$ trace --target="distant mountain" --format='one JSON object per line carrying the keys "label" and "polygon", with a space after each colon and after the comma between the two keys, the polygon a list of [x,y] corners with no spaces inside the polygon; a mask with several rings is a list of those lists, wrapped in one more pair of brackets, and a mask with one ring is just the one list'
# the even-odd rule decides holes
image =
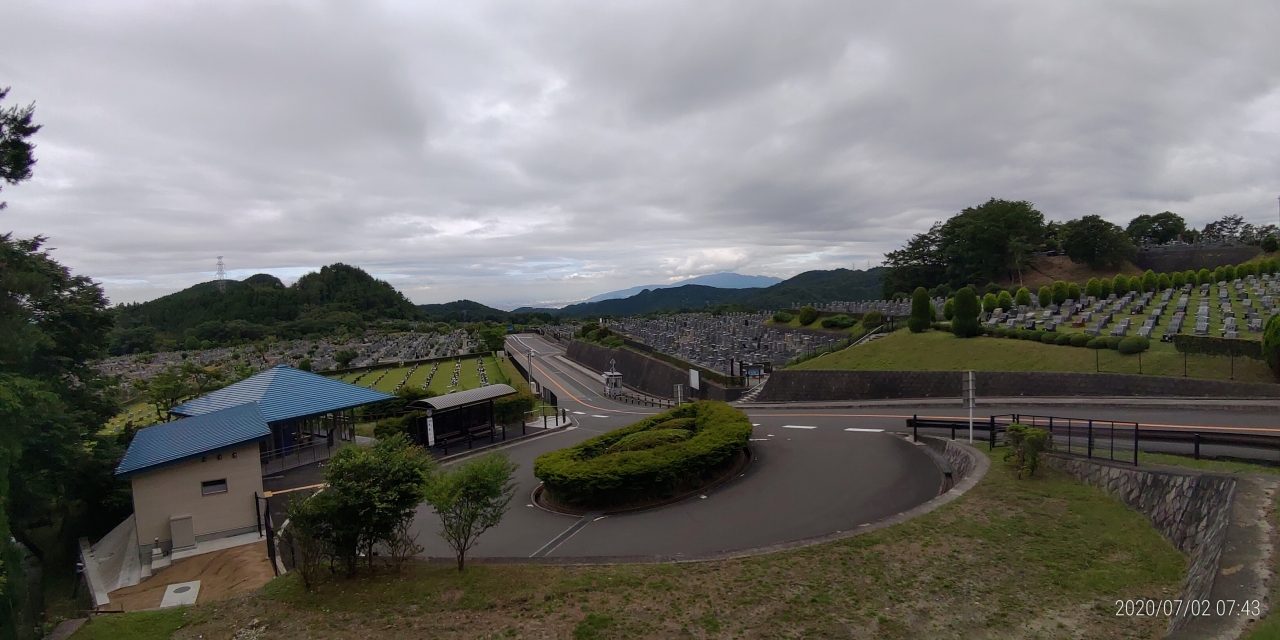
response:
{"label": "distant mountain", "polygon": [[727,289],[762,288],[781,282],[781,278],[766,276],[751,276],[728,272],[721,272],[692,278],[674,284],[643,285],[605,293],[589,298],[586,302],[597,302],[607,300],[626,298],[636,295],[647,289],[651,290],[658,289],[675,288],[690,285],[699,285]]}
{"label": "distant mountain", "polygon": [[448,321],[468,322],[489,321],[504,324],[521,324],[528,323],[536,317],[546,321],[552,319],[552,310],[523,308],[510,312],[497,309],[469,300],[461,300],[447,303],[418,305],[417,309],[425,315],[428,320],[449,322]]}
{"label": "distant mountain", "polygon": [[115,322],[109,350],[117,354],[188,345],[221,344],[270,336],[286,338],[329,333],[340,327],[359,328],[367,322],[381,320],[411,320],[419,317],[419,311],[395,288],[358,268],[339,263],[323,267],[320,271],[306,274],[290,287],[269,274],[257,274],[242,281],[224,280],[225,293],[216,281],[206,282],[148,302],[124,305],[114,308]]}
{"label": "distant mountain", "polygon": [[801,304],[840,301],[874,300],[880,298],[883,267],[877,267],[866,271],[842,269],[809,271],[768,287],[740,289],[719,288],[692,284],[660,289],[650,289],[626,298],[574,304],[556,311],[557,316],[572,317],[625,316],[663,311],[694,310],[722,304],[733,304],[754,309],[782,309]]}

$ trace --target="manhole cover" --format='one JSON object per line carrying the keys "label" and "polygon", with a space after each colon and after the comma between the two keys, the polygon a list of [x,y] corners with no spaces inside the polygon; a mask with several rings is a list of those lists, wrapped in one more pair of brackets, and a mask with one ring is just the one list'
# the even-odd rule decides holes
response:
{"label": "manhole cover", "polygon": [[191,586],[182,586],[174,589],[173,593],[178,594],[185,593],[191,590]]}

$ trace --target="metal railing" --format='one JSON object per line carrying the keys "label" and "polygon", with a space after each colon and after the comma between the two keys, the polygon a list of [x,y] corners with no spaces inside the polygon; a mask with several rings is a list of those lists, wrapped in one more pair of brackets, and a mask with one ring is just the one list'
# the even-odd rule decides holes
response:
{"label": "metal railing", "polygon": [[261,453],[261,461],[262,471],[264,475],[280,472],[320,461],[328,460],[334,451],[347,441],[337,440],[331,445],[327,439],[321,439],[314,443]]}

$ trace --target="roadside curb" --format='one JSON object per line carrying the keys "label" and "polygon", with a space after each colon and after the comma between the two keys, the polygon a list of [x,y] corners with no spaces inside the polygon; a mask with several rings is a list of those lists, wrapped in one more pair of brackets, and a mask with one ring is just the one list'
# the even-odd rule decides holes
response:
{"label": "roadside curb", "polygon": [[[1245,411],[1259,411],[1280,409],[1280,399],[1235,398],[1153,397],[1065,397],[1041,396],[1037,397],[997,397],[977,399],[977,407],[1044,406],[1076,406],[1118,408],[1176,408]],[[928,398],[910,399],[767,403],[731,403],[734,407],[744,410],[833,409],[858,408],[889,408],[935,406],[940,407],[963,407],[963,402],[960,397],[950,398]]]}

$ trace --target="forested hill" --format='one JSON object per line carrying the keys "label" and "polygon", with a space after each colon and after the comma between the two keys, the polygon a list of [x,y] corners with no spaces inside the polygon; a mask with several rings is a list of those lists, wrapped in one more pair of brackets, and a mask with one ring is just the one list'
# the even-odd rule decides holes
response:
{"label": "forested hill", "polygon": [[447,322],[451,321],[464,322],[490,321],[505,324],[511,323],[520,324],[528,323],[535,319],[550,321],[553,317],[552,313],[542,309],[522,309],[510,312],[494,308],[466,299],[447,303],[418,305],[417,309],[430,320]]}
{"label": "forested hill", "polygon": [[358,268],[338,263],[306,275],[289,287],[273,276],[260,273],[242,281],[225,281],[225,292],[220,292],[216,282],[206,282],[148,302],[115,307],[116,327],[110,339],[110,352],[119,354],[175,346],[192,346],[206,342],[217,344],[232,340],[250,340],[270,335],[284,338],[328,333],[340,327],[357,328],[370,321],[384,319],[416,319],[422,314],[395,288]]}
{"label": "forested hill", "polygon": [[696,285],[650,290],[625,298],[570,305],[558,311],[558,315],[569,317],[619,316],[686,309],[695,310],[717,305],[732,304],[754,309],[781,309],[804,303],[869,300],[880,298],[883,268],[877,267],[866,271],[843,269],[809,271],[766,288],[726,289]]}

